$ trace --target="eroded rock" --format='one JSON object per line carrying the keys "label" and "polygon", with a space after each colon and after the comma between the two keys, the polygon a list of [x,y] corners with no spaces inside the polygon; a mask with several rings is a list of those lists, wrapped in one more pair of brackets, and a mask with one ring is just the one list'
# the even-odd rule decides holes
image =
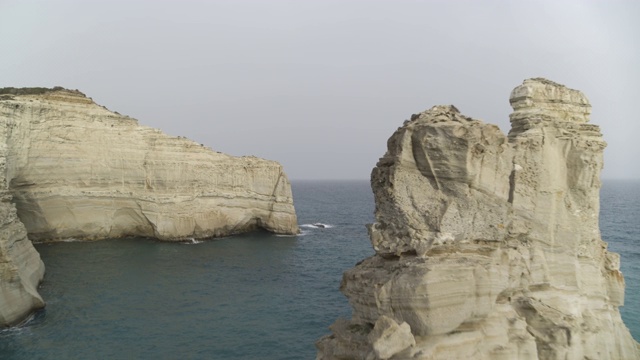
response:
{"label": "eroded rock", "polygon": [[[544,79],[529,79],[513,90],[510,101],[515,111],[510,116],[512,128],[507,137],[495,126],[464,116],[454,106],[437,106],[414,116],[393,134],[388,142],[388,151],[373,170],[371,180],[376,203],[376,222],[369,227],[370,239],[377,254],[344,273],[341,289],[353,307],[353,318],[342,327],[373,327],[383,316],[409,325],[416,343],[396,358],[412,359],[640,359],[637,345],[621,319],[618,308],[624,302],[624,283],[617,254],[608,252],[598,229],[600,174],[604,144],[598,126],[589,124],[590,104],[582,93]],[[365,359],[373,344],[372,338],[351,348],[340,332],[318,341],[319,359]],[[332,354],[334,344],[342,349],[339,357]]]}
{"label": "eroded rock", "polygon": [[107,110],[79,92],[58,89],[44,92],[19,92],[0,102],[0,123],[6,135],[2,140],[7,147],[6,178],[7,186],[13,195],[19,216],[26,227],[32,240],[45,241],[66,238],[91,239],[138,236],[169,240],[223,236],[259,228],[281,234],[296,234],[298,230],[289,181],[278,163],[253,157],[234,157],[217,152],[183,137],[169,136],[156,129],[138,125],[136,120]]}
{"label": "eroded rock", "polygon": [[[7,183],[3,175],[6,171],[7,157],[7,146],[0,141],[0,327],[17,324],[24,320],[33,311],[44,307],[45,303],[37,291],[37,286],[43,278],[45,269],[39,255],[28,238],[26,229],[18,218],[16,209],[13,203],[11,194],[7,189]],[[0,125],[0,139],[6,137],[6,128]]]}
{"label": "eroded rock", "polygon": [[80,92],[62,89],[30,88],[23,89],[3,88],[0,92],[0,240],[0,326],[14,325],[45,304],[36,289],[44,274],[44,266],[30,240],[45,241],[73,238],[79,240],[139,236],[169,241],[230,235],[261,228],[278,234],[297,234],[298,230],[290,184],[280,164],[254,157],[234,157],[217,152],[185,138],[169,136],[156,129],[138,125],[136,120],[113,112],[95,103]]}
{"label": "eroded rock", "polygon": [[11,198],[6,191],[2,191],[2,200],[0,204],[0,328],[9,325],[15,325],[23,320],[33,311],[44,307],[45,303],[37,291],[37,286],[43,278],[45,269],[39,255],[28,238],[26,230],[17,217],[15,206],[9,202]]}
{"label": "eroded rock", "polygon": [[376,358],[381,359],[388,359],[408,348],[415,345],[415,340],[411,332],[410,326],[405,322],[399,324],[394,320],[386,316],[382,315],[377,320],[372,331],[368,334],[368,339],[372,346]]}

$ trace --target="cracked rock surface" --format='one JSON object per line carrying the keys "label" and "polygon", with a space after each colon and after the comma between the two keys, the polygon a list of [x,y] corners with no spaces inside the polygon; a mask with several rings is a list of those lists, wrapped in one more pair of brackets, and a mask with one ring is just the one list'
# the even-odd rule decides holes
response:
{"label": "cracked rock surface", "polygon": [[[372,171],[371,184],[376,202],[375,223],[369,226],[370,239],[376,254],[345,272],[341,286],[353,309],[351,320],[341,319],[331,327],[333,333],[317,341],[318,359],[640,359],[639,348],[621,319],[618,307],[624,303],[624,280],[619,268],[619,256],[608,251],[598,228],[600,178],[604,143],[598,126],[589,124],[590,104],[582,93],[544,79],[527,79],[512,92],[510,101],[514,110],[510,117],[513,129],[506,136],[496,126],[464,116],[454,106],[436,106],[412,117],[390,137],[387,152]],[[369,334],[384,333],[390,325],[377,329],[379,323],[408,324],[412,338],[403,333],[402,346],[392,346]]]}

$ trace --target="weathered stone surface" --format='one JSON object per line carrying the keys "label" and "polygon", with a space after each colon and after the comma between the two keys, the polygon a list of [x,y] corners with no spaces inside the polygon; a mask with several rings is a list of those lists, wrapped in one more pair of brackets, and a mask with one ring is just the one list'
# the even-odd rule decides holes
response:
{"label": "weathered stone surface", "polygon": [[282,234],[296,234],[298,230],[290,186],[280,164],[254,157],[234,157],[217,152],[185,138],[169,136],[158,130],[138,125],[137,120],[109,111],[77,91],[57,90],[35,94],[5,95],[0,102],[0,123],[6,135],[3,140],[7,147],[6,182],[14,197],[19,216],[26,227],[32,240],[43,241],[65,238],[90,239],[127,236],[143,236],[166,240],[222,236],[259,228]]}
{"label": "weathered stone surface", "polygon": [[384,316],[409,325],[416,344],[392,358],[419,359],[639,359],[640,355],[637,345],[622,321],[618,309],[624,302],[624,280],[619,270],[619,256],[608,252],[598,229],[600,174],[604,144],[598,126],[587,124],[591,106],[582,93],[544,79],[529,79],[512,92],[511,132],[506,136],[496,127],[462,115],[453,106],[437,106],[414,116],[395,132],[388,142],[388,150],[372,173],[371,183],[376,202],[376,223],[370,226],[370,239],[377,254],[344,273],[341,289],[353,306],[353,317],[338,330],[317,342],[319,359],[364,359],[371,354],[372,339],[359,337],[350,347],[349,329],[370,329]]}
{"label": "weathered stone surface", "polygon": [[19,323],[34,310],[44,307],[44,302],[37,291],[37,287],[44,274],[44,265],[39,255],[27,237],[27,233],[23,225],[16,216],[15,206],[7,201],[11,198],[3,191],[4,195],[0,207],[0,327]]}
{"label": "weathered stone surface", "polygon": [[[6,187],[7,182],[5,181],[7,146],[0,141],[0,327],[16,324],[25,319],[31,312],[44,306],[44,302],[37,291],[37,287],[44,274],[44,265],[28,237],[24,226],[17,217],[15,206],[11,202],[12,198]],[[0,140],[6,136],[6,128],[0,126]]]}
{"label": "weathered stone surface", "polygon": [[386,316],[382,315],[377,320],[372,330],[368,335],[368,339],[372,346],[376,358],[381,359],[388,359],[415,344],[415,340],[411,332],[410,326],[405,322],[399,324],[394,320]]}
{"label": "weathered stone surface", "polygon": [[158,130],[138,125],[137,120],[109,111],[78,91],[40,88],[20,89],[0,88],[0,240],[0,326],[12,325],[21,321],[34,310],[45,306],[36,290],[44,274],[44,266],[30,240],[49,241],[68,238],[81,240],[133,236],[149,237],[164,240],[178,240],[228,235],[260,228],[280,234],[296,234],[298,230],[289,181],[278,163],[253,157],[234,157],[217,152],[184,138],[168,136]]}

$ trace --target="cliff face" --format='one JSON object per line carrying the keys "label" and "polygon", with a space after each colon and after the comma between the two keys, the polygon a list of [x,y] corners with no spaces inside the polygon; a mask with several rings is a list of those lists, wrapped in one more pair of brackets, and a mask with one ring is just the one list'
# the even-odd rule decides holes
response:
{"label": "cliff face", "polygon": [[[20,322],[33,310],[44,307],[44,302],[37,291],[37,287],[44,274],[44,265],[39,255],[27,237],[27,233],[23,224],[18,219],[15,206],[11,203],[12,197],[7,189],[7,182],[5,177],[7,158],[7,146],[0,141],[0,327],[6,325],[13,325]],[[0,138],[6,137],[6,128],[0,126]]]}
{"label": "cliff face", "polygon": [[93,239],[132,236],[150,237],[165,240],[176,240],[228,235],[261,228],[280,234],[296,234],[298,230],[290,185],[279,163],[251,157],[237,158],[216,152],[184,138],[167,136],[158,130],[138,125],[136,120],[112,112],[97,104],[79,92],[57,88],[5,89],[0,89],[0,326],[16,324],[34,310],[45,306],[36,290],[44,274],[44,266],[30,240],[47,241],[66,238]]}
{"label": "cliff face", "polygon": [[37,291],[37,287],[44,275],[44,265],[39,255],[27,237],[26,229],[17,217],[15,206],[9,202],[11,197],[6,191],[2,191],[0,205],[0,327],[8,325],[15,325],[24,319],[31,311],[44,307],[44,302]]}
{"label": "cliff face", "polygon": [[372,173],[371,183],[376,202],[376,223],[369,227],[371,242],[377,254],[344,273],[341,289],[353,307],[353,319],[337,321],[331,328],[334,333],[317,341],[319,359],[639,359],[638,346],[623,323],[618,308],[624,301],[624,280],[619,268],[619,255],[607,251],[598,229],[600,174],[604,144],[598,126],[589,124],[590,105],[582,93],[543,79],[529,79],[513,91],[510,99],[514,112],[510,115],[512,129],[507,137],[497,127],[463,116],[453,106],[437,106],[414,116],[395,132],[388,142],[388,150]]}
{"label": "cliff face", "polygon": [[188,139],[169,136],[158,130],[138,125],[136,120],[109,111],[78,92],[61,89],[33,95],[2,95],[0,102],[0,123],[5,134],[1,141],[7,145],[6,180],[17,207],[19,216],[26,227],[32,240],[42,241],[66,238],[90,239],[127,236],[142,236],[168,240],[222,236],[259,228],[282,234],[296,234],[298,230],[290,186],[281,166],[276,162],[250,157],[237,158],[213,151]]}

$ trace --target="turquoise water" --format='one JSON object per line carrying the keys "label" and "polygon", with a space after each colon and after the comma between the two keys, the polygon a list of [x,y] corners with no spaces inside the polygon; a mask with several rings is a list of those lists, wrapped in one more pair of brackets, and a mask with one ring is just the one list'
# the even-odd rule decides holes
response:
{"label": "turquoise water", "polygon": [[[360,260],[373,254],[364,225],[373,221],[374,203],[367,181],[346,182],[294,182],[293,187],[297,210],[303,234],[296,237],[281,237],[264,233],[259,233],[191,244],[162,243],[144,239],[127,239],[82,243],[61,243],[36,246],[47,266],[47,274],[40,290],[47,302],[47,309],[41,312],[25,327],[0,332],[0,359],[314,359],[316,351],[313,342],[330,331],[326,328],[340,316],[349,317],[350,310],[346,300],[338,290],[342,273]],[[622,254],[622,268],[627,281],[627,305],[622,310],[623,317],[636,339],[640,338],[640,183],[606,182],[602,192],[601,234],[612,250]],[[326,228],[312,227],[317,222],[328,224]]]}

